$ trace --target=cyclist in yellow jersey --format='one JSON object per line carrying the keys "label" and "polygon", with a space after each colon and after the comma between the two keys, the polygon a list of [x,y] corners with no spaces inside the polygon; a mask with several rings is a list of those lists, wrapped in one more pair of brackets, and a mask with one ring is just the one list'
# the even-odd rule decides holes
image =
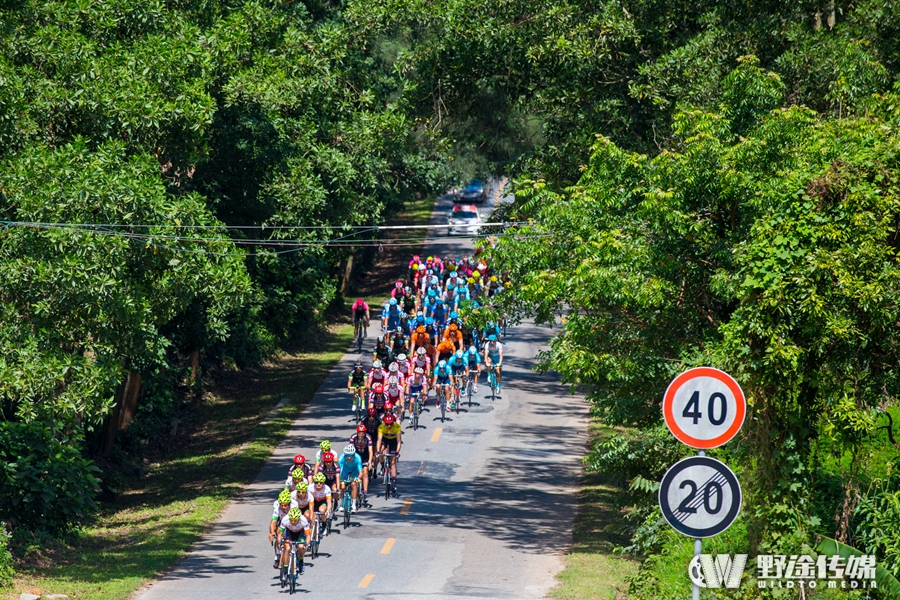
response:
{"label": "cyclist in yellow jersey", "polygon": [[396,422],[393,413],[386,413],[382,422],[378,429],[378,434],[376,448],[377,453],[396,453],[397,455],[391,457],[391,478],[390,476],[392,490],[396,495],[397,460],[402,444],[402,427]]}

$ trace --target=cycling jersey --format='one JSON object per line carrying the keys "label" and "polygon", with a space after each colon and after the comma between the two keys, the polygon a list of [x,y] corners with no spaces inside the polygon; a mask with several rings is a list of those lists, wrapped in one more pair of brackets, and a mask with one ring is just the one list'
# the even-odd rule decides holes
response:
{"label": "cycling jersey", "polygon": [[408,359],[401,362],[397,361],[399,373],[405,377],[409,376],[410,372],[410,363]]}
{"label": "cycling jersey", "polygon": [[381,421],[378,416],[367,416],[361,423],[366,426],[368,432],[373,432],[373,434],[377,431],[378,427],[381,423]]}
{"label": "cycling jersey", "polygon": [[400,387],[394,388],[389,387],[386,391],[386,395],[388,400],[389,400],[396,405],[401,395],[402,391]]}
{"label": "cycling jersey", "polygon": [[498,362],[500,355],[500,351],[502,347],[502,343],[497,342],[490,343],[486,344],[484,350],[486,354],[491,360],[493,362]]}
{"label": "cycling jersey", "polygon": [[365,319],[367,313],[370,309],[366,303],[362,303],[361,305],[359,304],[354,305],[353,309],[354,313],[354,319],[359,320]]}
{"label": "cycling jersey", "polygon": [[465,355],[468,361],[469,366],[472,367],[476,366],[482,362],[482,357],[477,351],[473,353],[471,352],[466,352]]}
{"label": "cycling jersey", "polygon": [[309,490],[313,497],[315,502],[321,502],[327,499],[332,493],[330,487],[327,485],[323,484],[321,490],[317,489],[318,485],[313,485]]}
{"label": "cycling jersey", "polygon": [[352,460],[348,462],[345,455],[342,456],[341,461],[341,481],[346,482],[360,477],[362,470],[362,462],[360,457],[358,454],[354,454]]}
{"label": "cycling jersey", "polygon": [[305,509],[314,498],[308,490],[304,496],[295,491],[291,494],[292,498],[292,505],[300,508]]}
{"label": "cycling jersey", "polygon": [[362,440],[360,440],[358,434],[350,438],[350,442],[356,450],[357,455],[362,456],[367,456],[373,444],[371,436],[367,433],[365,433]]}
{"label": "cycling jersey", "polygon": [[280,505],[277,500],[274,503],[274,507],[272,520],[280,522],[288,513],[291,508],[297,507],[297,505],[292,498],[288,511],[283,511]]}
{"label": "cycling jersey", "polygon": [[428,372],[430,364],[430,360],[427,355],[427,354],[421,358],[417,356],[414,360],[414,368],[422,368],[426,372]]}
{"label": "cycling jersey", "polygon": [[383,409],[385,401],[385,394],[375,394],[374,392],[369,394],[369,401],[376,409],[381,410]]}
{"label": "cycling jersey", "polygon": [[453,371],[454,375],[464,372],[468,365],[468,361],[464,358],[459,358],[455,357],[448,362]]}
{"label": "cycling jersey", "polygon": [[451,375],[451,370],[449,366],[441,367],[439,366],[435,368],[435,376],[441,379],[449,379],[450,373]]}
{"label": "cycling jersey", "polygon": [[366,380],[367,376],[366,372],[362,370],[358,371],[355,368],[350,374],[348,378],[348,387],[361,387],[365,385]]}
{"label": "cycling jersey", "polygon": [[383,423],[379,427],[378,431],[381,436],[383,440],[396,440],[399,436],[402,430],[401,426],[395,422],[389,427]]}
{"label": "cycling jersey", "polygon": [[296,524],[291,522],[288,516],[284,516],[281,522],[281,531],[290,531],[296,533],[303,531],[310,528],[310,524],[305,517],[301,515],[300,519],[298,520]]}
{"label": "cycling jersey", "polygon": [[337,461],[333,461],[329,463],[325,462],[320,463],[319,467],[319,471],[325,474],[327,478],[332,478],[336,477],[340,470],[340,468]]}
{"label": "cycling jersey", "polygon": [[372,381],[372,385],[379,383],[385,383],[388,376],[388,372],[383,369],[373,369],[369,371],[368,376]]}

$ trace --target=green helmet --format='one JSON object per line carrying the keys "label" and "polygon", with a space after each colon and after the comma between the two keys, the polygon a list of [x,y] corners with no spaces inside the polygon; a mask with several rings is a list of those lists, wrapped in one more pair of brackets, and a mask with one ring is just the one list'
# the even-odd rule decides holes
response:
{"label": "green helmet", "polygon": [[298,492],[302,493],[307,492],[308,488],[308,485],[306,481],[301,481],[297,484],[296,488]]}
{"label": "green helmet", "polygon": [[288,512],[288,517],[291,522],[296,522],[300,520],[302,514],[299,508],[295,507]]}
{"label": "green helmet", "polygon": [[291,493],[287,490],[283,490],[278,497],[278,503],[283,505],[284,504],[289,504],[291,501]]}
{"label": "green helmet", "polygon": [[315,483],[323,483],[327,480],[325,474],[320,472],[315,475],[313,479]]}
{"label": "green helmet", "polygon": [[299,468],[297,468],[292,471],[291,475],[294,480],[300,480],[304,478],[305,476],[303,469]]}
{"label": "green helmet", "polygon": [[330,441],[326,440],[325,440],[320,443],[320,449],[323,451],[329,451],[331,447]]}

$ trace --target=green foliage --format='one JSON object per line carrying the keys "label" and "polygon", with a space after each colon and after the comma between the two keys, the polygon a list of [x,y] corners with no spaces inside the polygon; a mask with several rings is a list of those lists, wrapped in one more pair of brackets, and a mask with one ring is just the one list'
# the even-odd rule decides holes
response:
{"label": "green foliage", "polygon": [[900,577],[900,491],[896,490],[894,482],[876,481],[868,491],[860,497],[854,513],[854,544],[866,554],[878,556],[878,564],[895,577]]}
{"label": "green foliage", "polygon": [[94,499],[99,483],[97,467],[81,455],[79,436],[54,433],[50,427],[36,423],[31,424],[0,422],[0,457],[2,472],[0,479],[0,517],[15,526],[58,533],[66,531],[85,522],[98,509]]}
{"label": "green foliage", "polygon": [[[888,598],[895,598],[900,596],[900,581],[886,568],[880,564],[876,564],[876,580],[879,597]],[[816,550],[826,556],[840,556],[845,559],[851,556],[862,556],[864,553],[853,547],[826,537],[816,546]]]}
{"label": "green foliage", "polygon": [[14,560],[9,548],[10,536],[6,528],[6,523],[0,523],[0,589],[10,586],[12,582],[14,574]]}

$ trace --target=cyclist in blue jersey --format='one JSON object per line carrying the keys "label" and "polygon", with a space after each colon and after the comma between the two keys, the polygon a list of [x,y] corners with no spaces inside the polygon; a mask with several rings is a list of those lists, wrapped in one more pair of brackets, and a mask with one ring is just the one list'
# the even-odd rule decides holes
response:
{"label": "cyclist in blue jersey", "polygon": [[439,301],[432,312],[432,316],[437,327],[442,330],[444,329],[447,313],[444,304]]}
{"label": "cyclist in blue jersey", "polygon": [[434,373],[432,380],[432,385],[436,390],[436,404],[440,405],[440,395],[442,392],[449,404],[450,398],[450,387],[454,382],[453,372],[446,360],[442,360],[435,366]]}
{"label": "cyclist in blue jersey", "polygon": [[388,303],[383,312],[382,321],[383,330],[395,330],[400,328],[401,311],[396,298],[391,298]]}
{"label": "cyclist in blue jersey", "polygon": [[339,510],[343,510],[343,495],[346,491],[347,486],[350,485],[352,503],[351,508],[351,513],[355,513],[357,509],[357,503],[358,485],[362,472],[362,462],[360,456],[357,455],[355,445],[349,444],[344,448],[340,465],[340,488],[342,495],[342,500]]}
{"label": "cyclist in blue jersey", "polygon": [[[457,350],[448,362],[453,373],[454,381],[458,380],[463,374],[468,378],[469,373],[468,360],[465,358],[463,350]],[[453,402],[450,408],[454,408]]]}
{"label": "cyclist in blue jersey", "polygon": [[470,375],[473,379],[474,386],[473,391],[477,393],[478,390],[477,385],[479,376],[481,369],[481,364],[483,360],[477,349],[474,345],[470,345],[465,353],[469,368]]}

